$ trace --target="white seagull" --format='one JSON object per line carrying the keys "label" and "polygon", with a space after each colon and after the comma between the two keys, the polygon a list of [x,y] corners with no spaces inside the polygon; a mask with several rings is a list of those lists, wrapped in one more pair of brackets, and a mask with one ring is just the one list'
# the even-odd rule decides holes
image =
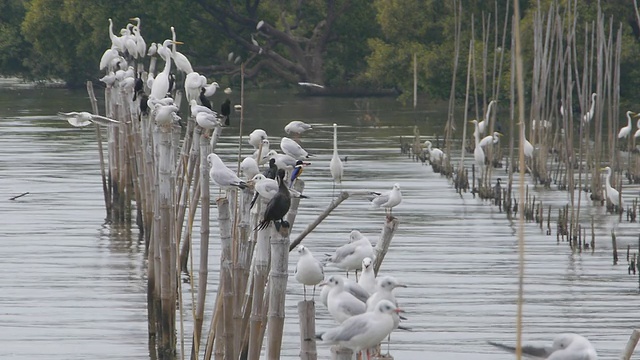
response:
{"label": "white seagull", "polygon": [[354,229],[350,234],[350,243],[343,245],[336,249],[334,254],[330,255],[325,265],[331,264],[346,271],[355,270],[357,271],[361,266],[363,260],[367,257],[374,259],[373,249],[370,240],[359,231]]}
{"label": "white seagull", "polygon": [[253,178],[256,175],[260,173],[259,167],[258,164],[255,159],[251,156],[248,156],[241,162],[240,167],[241,171],[248,180]]}
{"label": "white seagull", "polygon": [[310,157],[307,151],[302,148],[298,143],[291,139],[284,136],[281,140],[280,147],[284,154],[288,155],[297,160],[302,160]]}
{"label": "white seagull", "polygon": [[69,124],[75,127],[84,127],[89,125],[93,123],[104,126],[111,125],[116,125],[121,124],[116,120],[99,115],[95,115],[88,112],[70,112],[66,113],[62,112],[58,112],[58,116],[68,121]]}
{"label": "white seagull", "polygon": [[343,277],[338,275],[332,275],[326,282],[320,283],[331,288],[328,294],[327,303],[328,310],[331,315],[338,323],[342,323],[351,317],[366,312],[366,304],[359,300],[353,295],[345,290]]}
{"label": "white seagull", "polygon": [[[530,356],[537,359],[560,360],[598,360],[597,352],[588,339],[580,335],[572,333],[565,333],[556,336],[551,346],[528,344],[522,345],[522,354]],[[507,351],[515,353],[516,347],[489,341],[488,343],[494,346]]]}
{"label": "white seagull", "polygon": [[297,250],[300,256],[295,269],[295,278],[299,283],[303,284],[304,299],[306,300],[306,286],[313,286],[313,293],[312,298],[315,294],[315,287],[323,281],[324,277],[324,272],[321,264],[305,246],[299,244]]}
{"label": "white seagull", "polygon": [[362,261],[362,271],[358,283],[360,286],[370,294],[375,294],[377,287],[376,280],[376,276],[373,267],[373,260],[369,257],[365,257]]}
{"label": "white seagull", "polygon": [[297,159],[290,156],[286,154],[280,154],[275,151],[276,150],[272,150],[267,153],[267,156],[269,159],[273,158],[275,159],[275,163],[278,169],[282,169],[290,171],[296,166]]}
{"label": "white seagull", "polygon": [[[394,315],[402,311],[389,301],[384,300],[377,304],[374,312],[368,312],[348,318],[338,327],[319,335],[324,342],[331,344],[337,344],[351,349],[356,353],[373,347],[377,345],[394,330]],[[367,352],[368,359],[370,354]]]}
{"label": "white seagull", "polygon": [[374,192],[370,193],[375,196],[371,201],[371,209],[384,208],[386,213],[387,209],[391,215],[392,208],[396,206],[401,203],[402,199],[402,195],[400,190],[400,186],[397,182],[393,187],[391,191],[383,193],[378,193]]}
{"label": "white seagull", "polygon": [[297,135],[304,133],[304,132],[312,129],[311,125],[305,123],[301,121],[295,120],[296,121],[292,121],[285,126],[284,129],[287,134],[299,134]]}
{"label": "white seagull", "polygon": [[207,156],[207,159],[211,167],[210,172],[210,177],[213,182],[220,186],[221,189],[228,189],[233,187],[246,188],[246,183],[239,178],[234,171],[230,169],[225,165],[217,154],[212,153]]}
{"label": "white seagull", "polygon": [[254,147],[254,149],[258,149],[259,148],[262,141],[267,139],[268,138],[267,134],[264,130],[260,129],[256,129],[249,134],[248,143]]}

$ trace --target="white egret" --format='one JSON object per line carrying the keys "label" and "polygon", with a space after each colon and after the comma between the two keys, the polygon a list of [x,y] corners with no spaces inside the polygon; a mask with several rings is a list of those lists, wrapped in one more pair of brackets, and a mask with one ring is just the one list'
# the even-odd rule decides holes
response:
{"label": "white egret", "polygon": [[104,126],[111,125],[118,125],[119,121],[113,119],[98,115],[92,114],[88,112],[70,112],[66,113],[62,112],[58,112],[58,116],[68,121],[69,124],[75,127],[84,127],[89,125],[93,123]]}
{"label": "white egret", "polygon": [[108,19],[109,25],[108,29],[109,31],[109,36],[112,44],[111,48],[115,48],[123,52],[124,52],[124,48],[123,39],[122,39],[114,34],[113,29],[113,22],[111,18]]}
{"label": "white egret", "polygon": [[582,120],[583,120],[584,123],[589,123],[592,119],[594,115],[595,100],[597,96],[597,93],[593,92],[591,96],[591,102],[589,111],[584,115]]}
{"label": "white egret", "polygon": [[402,197],[399,184],[396,182],[390,192],[380,193],[372,192],[373,195],[375,195],[371,202],[371,209],[380,208],[384,208],[386,213],[388,210],[390,217],[392,213],[392,208],[396,206],[401,203]]}
{"label": "white egret", "polygon": [[635,138],[639,137],[640,135],[640,118],[637,122],[636,127],[637,125],[638,130],[635,132],[634,137]]}
{"label": "white egret", "polygon": [[200,93],[200,89],[206,85],[206,77],[202,76],[196,72],[191,72],[186,75],[184,83],[185,95],[188,101],[195,100],[199,98]]}
{"label": "white egret", "polygon": [[112,47],[114,48],[106,49],[101,58],[99,66],[99,70],[102,70],[107,68],[112,61],[113,60],[119,57],[119,53],[117,49],[117,48]]}
{"label": "white egret", "polygon": [[605,183],[606,189],[606,194],[607,198],[614,206],[618,207],[622,210],[624,206],[624,201],[620,202],[621,200],[619,192],[615,188],[611,186],[611,181],[610,181],[612,173],[612,169],[608,166],[599,170],[606,172],[606,179]]}
{"label": "white egret", "polygon": [[481,147],[485,147],[493,143],[493,144],[497,144],[499,141],[499,137],[503,135],[502,134],[498,132],[494,132],[493,135],[490,135],[486,136],[480,140],[480,145]]}
{"label": "white egret", "polygon": [[311,125],[308,124],[301,121],[295,120],[296,121],[292,121],[285,126],[284,129],[287,134],[297,134],[299,135],[307,131],[312,129]]}
{"label": "white egret", "polygon": [[296,159],[300,160],[305,159],[310,157],[307,151],[302,148],[298,143],[291,139],[283,136],[280,143],[280,147],[284,154],[288,155]]}
{"label": "white egret", "polygon": [[627,111],[626,114],[628,121],[627,126],[621,128],[618,134],[618,139],[624,138],[628,137],[631,132],[632,128],[632,123],[631,116],[637,116],[637,114],[631,111]]}
{"label": "white egret", "polygon": [[438,162],[443,160],[445,156],[444,152],[438,148],[436,148],[432,147],[432,145],[431,141],[427,140],[426,140],[424,144],[425,148],[426,147],[429,154],[429,159],[431,163]]}
{"label": "white egret", "polygon": [[[172,62],[171,60],[171,56],[166,56],[165,61],[165,66],[162,72],[157,75],[153,83],[151,90],[150,98],[161,99],[165,97],[169,90],[169,76],[171,69]],[[163,42],[163,49],[168,52],[168,46],[174,41],[168,39]],[[158,52],[162,55],[161,51]]]}
{"label": "white egret", "polygon": [[324,278],[324,272],[321,264],[306,247],[302,245],[298,245],[297,250],[300,255],[300,257],[296,265],[295,272],[294,272],[296,281],[303,284],[303,291],[305,301],[306,299],[306,286],[313,286],[312,298],[315,294],[315,287],[322,282]]}
{"label": "white egret", "polygon": [[176,64],[177,69],[187,74],[193,73],[193,69],[190,62],[186,56],[176,50],[176,44],[184,44],[181,42],[176,42],[176,33],[174,28],[172,25],[171,30],[172,34],[173,46],[171,53],[171,55]]}
{"label": "white egret", "polygon": [[526,125],[523,123],[521,123],[521,129],[524,141],[524,154],[526,158],[533,158],[534,150],[534,148],[532,144],[528,141],[526,137],[526,133],[525,128],[526,130]]}
{"label": "white egret", "polygon": [[481,121],[477,124],[480,135],[483,135],[489,127],[490,116],[491,110],[493,106],[497,101],[495,100],[491,100],[487,108],[487,112],[486,112],[484,120]]}
{"label": "white egret", "polygon": [[141,36],[140,31],[138,26],[134,26],[132,30],[136,45],[137,51],[137,57],[141,58],[145,57],[145,56],[147,52],[147,48],[146,43],[143,37]]}
{"label": "white egret", "polygon": [[484,151],[480,145],[480,140],[479,135],[480,137],[478,126],[478,120],[472,120],[469,122],[475,125],[474,135],[475,143],[474,154],[474,158],[476,165],[479,169],[481,178],[484,173],[485,165],[485,155]]}
{"label": "white egret", "polygon": [[333,125],[334,130],[333,139],[333,153],[332,158],[330,162],[330,171],[333,181],[333,191],[335,191],[336,184],[341,184],[342,179],[344,170],[342,161],[339,156],[338,152],[337,141],[337,125],[335,122]]}

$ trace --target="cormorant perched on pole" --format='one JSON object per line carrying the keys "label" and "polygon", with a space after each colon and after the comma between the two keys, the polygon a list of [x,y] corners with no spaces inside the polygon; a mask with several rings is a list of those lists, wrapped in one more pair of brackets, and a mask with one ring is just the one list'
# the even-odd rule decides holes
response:
{"label": "cormorant perched on pole", "polygon": [[[291,203],[291,195],[284,181],[285,172],[283,169],[279,169],[277,175],[277,180],[279,184],[278,192],[269,202],[266,208],[263,219],[256,227],[254,230],[262,230],[267,228],[272,220],[275,226],[279,230],[280,226],[285,225],[286,221],[283,219],[289,210]],[[275,223],[276,219],[280,221],[280,223]]]}
{"label": "cormorant perched on pole", "polygon": [[275,179],[278,171],[278,167],[277,167],[275,158],[271,158],[269,161],[269,168],[264,171],[263,174],[266,178]]}
{"label": "cormorant perched on pole", "polygon": [[211,110],[213,110],[212,107],[212,105],[208,98],[205,95],[206,88],[202,87],[200,93],[199,98],[202,106],[204,106]]}
{"label": "cormorant perched on pole", "polygon": [[223,104],[221,105],[220,112],[221,115],[224,116],[225,120],[225,124],[227,127],[230,123],[230,122],[229,118],[231,109],[230,104],[230,99],[227,98]]}

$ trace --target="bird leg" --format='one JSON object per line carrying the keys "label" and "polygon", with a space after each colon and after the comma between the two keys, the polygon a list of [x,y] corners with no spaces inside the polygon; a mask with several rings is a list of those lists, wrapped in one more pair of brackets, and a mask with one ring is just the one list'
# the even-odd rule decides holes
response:
{"label": "bird leg", "polygon": [[306,302],[306,285],[303,284],[303,289],[304,299]]}
{"label": "bird leg", "polygon": [[356,282],[358,281],[358,271],[356,268],[355,272]]}
{"label": "bird leg", "polygon": [[315,295],[315,293],[316,285],[313,286],[312,299],[314,299]]}
{"label": "bird leg", "polygon": [[387,354],[386,354],[387,356],[390,355],[390,334],[388,335],[387,350]]}

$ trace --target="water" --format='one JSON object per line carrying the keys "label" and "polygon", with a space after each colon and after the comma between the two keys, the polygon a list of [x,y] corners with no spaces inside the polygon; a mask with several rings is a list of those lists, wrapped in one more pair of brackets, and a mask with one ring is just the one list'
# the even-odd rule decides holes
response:
{"label": "water", "polygon": [[[94,129],[75,129],[51,116],[58,111],[89,110],[86,93],[57,89],[37,89],[0,84],[0,105],[3,111],[0,123],[0,221],[3,243],[0,283],[2,316],[0,357],[10,359],[148,359],[144,246],[138,241],[138,230],[106,225]],[[399,154],[397,135],[410,135],[417,119],[423,134],[434,134],[442,128],[441,110],[413,112],[405,110],[392,99],[372,99],[370,108],[381,118],[378,129],[357,122],[358,115],[352,99],[306,98],[266,91],[247,95],[245,135],[255,127],[265,128],[273,137],[272,148],[276,148],[282,127],[292,119],[303,119],[317,128],[302,139],[308,151],[317,155],[303,175],[306,180],[305,193],[313,199],[302,201],[293,236],[327,207],[332,193],[328,165],[331,154],[331,123],[338,122],[340,155],[347,156],[344,189],[386,191],[396,182],[401,184],[404,200],[393,212],[401,222],[380,273],[395,276],[409,286],[395,292],[414,332],[394,332],[391,353],[398,359],[446,358],[451,359],[509,359],[513,357],[485,344],[487,340],[514,342],[517,280],[517,226],[494,207],[465,193],[461,198],[446,179]],[[637,224],[619,223],[601,207],[587,205],[582,211],[596,219],[596,250],[573,254],[565,243],[556,244],[554,223],[552,237],[532,223],[526,225],[526,275],[524,317],[525,340],[548,340],[557,332],[578,332],[591,339],[602,358],[618,357],[637,322],[638,278],[626,274],[625,245],[637,243]],[[382,210],[371,212],[365,199],[349,198],[302,242],[319,257],[347,241],[349,230],[356,228],[376,240],[385,219]],[[295,359],[300,348],[296,304],[302,297],[302,288],[290,276],[283,358]],[[215,218],[218,211],[212,207],[209,289],[216,289],[218,281],[219,251]],[[219,152],[228,164],[235,162],[237,119],[221,140]],[[537,196],[556,209],[568,200],[565,192],[539,190]],[[613,266],[608,232],[617,229],[621,265]],[[186,339],[192,332],[189,287],[184,285]],[[335,326],[322,305],[317,305],[318,331]],[[208,328],[215,293],[210,290],[205,323]],[[328,346],[319,343],[320,358],[328,358]],[[622,192],[631,199],[638,188],[627,188]],[[25,191],[31,194],[14,201],[6,200]],[[291,274],[298,255],[293,252],[290,263]],[[196,267],[199,248],[195,241]]]}

